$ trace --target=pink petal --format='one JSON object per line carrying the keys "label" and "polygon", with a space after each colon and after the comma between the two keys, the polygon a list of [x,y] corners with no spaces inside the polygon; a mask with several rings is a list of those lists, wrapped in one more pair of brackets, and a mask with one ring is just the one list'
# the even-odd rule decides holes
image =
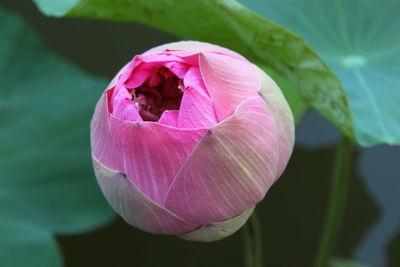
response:
{"label": "pink petal", "polygon": [[220,121],[232,115],[238,104],[247,99],[257,96],[257,92],[259,88],[259,78],[255,67],[250,63],[238,60],[222,55],[211,53],[202,53],[200,55],[199,64],[204,83],[210,94],[212,100],[215,105],[215,110],[219,120]]}
{"label": "pink petal", "polygon": [[91,124],[91,143],[93,155],[104,165],[114,170],[127,174],[135,185],[151,199],[157,202],[165,198],[166,191],[174,176],[203,135],[206,129],[198,129],[188,130],[175,128],[152,122],[142,122],[138,123],[121,120],[109,114],[106,93],[102,96],[97,105]]}
{"label": "pink petal", "polygon": [[128,88],[136,88],[140,86],[152,75],[159,64],[154,64],[150,66],[146,66],[149,68],[145,68],[141,65],[137,68],[133,69],[127,78],[124,84],[120,85],[120,87],[125,86]]}
{"label": "pink petal", "polygon": [[179,110],[168,110],[164,111],[159,120],[158,123],[171,126],[173,127],[177,127],[178,120],[179,114]]}
{"label": "pink petal", "polygon": [[262,94],[267,105],[274,119],[277,128],[279,148],[279,157],[278,174],[276,180],[281,175],[285,168],[290,158],[293,149],[294,143],[294,120],[293,115],[289,106],[281,91],[274,81],[260,69],[258,69],[259,74],[260,78],[260,86]]}
{"label": "pink petal", "polygon": [[175,62],[186,63],[185,59],[182,57],[175,55],[172,53],[154,53],[156,54],[147,55],[149,54],[144,54],[136,56],[141,61],[147,63],[151,63],[170,62]]}
{"label": "pink petal", "polygon": [[92,154],[100,161],[107,166],[112,169],[119,170],[123,170],[123,163],[120,152],[120,149],[117,148],[117,143],[114,139],[111,132],[110,119],[110,114],[108,109],[107,90],[99,100],[96,106],[94,114],[91,121],[91,144]]}
{"label": "pink petal", "polygon": [[199,67],[193,66],[188,70],[183,80],[185,89],[186,88],[196,88],[196,90],[204,92],[205,95],[209,96],[208,90],[206,88],[202,79],[202,76]]}
{"label": "pink petal", "polygon": [[[248,62],[244,57],[237,53],[233,51],[226,48],[208,43],[195,41],[178,41],[180,42],[175,42],[162,45],[151,49],[145,52],[144,54],[150,54],[173,50],[170,52],[174,52],[174,50],[190,51],[200,53],[198,52],[211,52],[228,56],[243,61]],[[192,53],[188,52],[186,53]]]}
{"label": "pink petal", "polygon": [[182,218],[195,224],[207,224],[228,219],[250,208],[260,201],[274,181],[277,173],[278,156],[277,152],[278,146],[275,124],[261,97],[257,96],[240,104],[234,115],[212,128],[207,132],[186,161],[172,183],[166,197],[164,206]]}
{"label": "pink petal", "polygon": [[184,84],[185,90],[180,107],[179,117],[177,126],[180,128],[208,128],[214,126],[218,121],[214,109],[214,105],[201,79],[201,75],[198,67],[191,67],[187,73],[184,79]]}
{"label": "pink petal", "polygon": [[124,174],[106,167],[93,156],[93,164],[96,176],[99,184],[110,205],[130,224],[142,230],[157,234],[180,234],[192,231],[198,227],[180,218],[174,214],[160,206],[144,195]]}
{"label": "pink petal", "polygon": [[133,121],[143,121],[137,110],[134,106],[134,104],[132,100],[131,101],[131,96],[127,90],[124,86],[121,86],[118,91],[115,87],[114,91],[112,101],[112,105],[113,109],[112,110],[112,114],[117,118],[122,120]]}
{"label": "pink petal", "polygon": [[180,79],[183,79],[188,71],[190,67],[188,64],[184,64],[179,62],[168,62],[164,64],[162,64],[166,67]]}
{"label": "pink petal", "polygon": [[157,203],[161,203],[172,180],[191,152],[204,134],[207,129],[195,129],[187,130],[172,127],[155,122],[139,122],[139,123],[124,121],[111,117],[110,121],[112,136],[117,144],[115,147],[123,161],[123,168],[115,170],[125,173],[138,188],[149,198]]}
{"label": "pink petal", "polygon": [[125,68],[126,72],[122,74],[117,85],[118,88],[124,85],[128,88],[136,88],[143,84],[145,80],[151,76],[157,69],[163,66],[167,68],[179,78],[183,79],[191,65],[198,65],[198,57],[197,53],[192,53],[185,55],[180,56],[181,53],[157,53],[159,54],[145,55],[140,55],[136,56],[131,63],[131,65]]}

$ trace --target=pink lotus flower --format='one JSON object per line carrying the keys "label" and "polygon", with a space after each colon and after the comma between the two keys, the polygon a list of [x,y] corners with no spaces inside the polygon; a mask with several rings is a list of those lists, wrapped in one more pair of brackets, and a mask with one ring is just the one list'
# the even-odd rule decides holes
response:
{"label": "pink lotus flower", "polygon": [[267,191],[283,172],[293,148],[294,136],[294,126],[292,114],[278,87],[265,73],[238,54],[222,47],[200,42],[178,42],[157,47],[135,57],[116,76],[98,102],[91,124],[91,144],[95,174],[103,192],[112,207],[130,224],[150,233],[176,235],[189,240],[208,241],[220,239],[233,233],[245,223],[257,203],[262,200]]}

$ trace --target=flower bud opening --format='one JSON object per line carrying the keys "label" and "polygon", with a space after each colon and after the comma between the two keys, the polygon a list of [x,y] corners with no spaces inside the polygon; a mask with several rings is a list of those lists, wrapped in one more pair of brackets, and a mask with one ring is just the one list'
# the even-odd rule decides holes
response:
{"label": "flower bud opening", "polygon": [[292,152],[294,140],[294,124],[290,109],[278,87],[268,75],[241,56],[230,50],[209,44],[191,41],[168,44],[135,56],[115,77],[97,104],[91,124],[91,142],[93,163],[97,179],[104,194],[112,207],[131,225],[152,233],[177,235],[185,239],[201,241],[211,241],[223,238],[238,230],[246,221],[257,203],[262,200],[268,190],[283,172]]}
{"label": "flower bud opening", "polygon": [[179,110],[183,94],[183,82],[168,69],[164,67],[161,67],[154,72],[145,82],[144,84],[131,90],[130,91],[134,105],[140,115],[144,121],[158,121],[165,110]]}

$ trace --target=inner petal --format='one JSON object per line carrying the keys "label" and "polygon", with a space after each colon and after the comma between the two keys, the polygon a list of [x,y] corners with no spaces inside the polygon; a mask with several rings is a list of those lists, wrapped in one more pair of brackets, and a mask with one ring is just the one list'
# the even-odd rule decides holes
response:
{"label": "inner petal", "polygon": [[141,117],[145,121],[158,121],[165,110],[179,110],[183,94],[183,84],[181,80],[168,69],[164,67],[160,67],[140,86],[130,91],[134,105]]}

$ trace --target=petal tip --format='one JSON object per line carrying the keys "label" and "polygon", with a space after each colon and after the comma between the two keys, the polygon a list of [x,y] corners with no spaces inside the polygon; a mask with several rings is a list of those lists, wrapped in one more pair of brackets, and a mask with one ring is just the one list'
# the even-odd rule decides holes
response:
{"label": "petal tip", "polygon": [[206,225],[199,228],[194,231],[178,236],[178,237],[186,240],[202,242],[211,242],[223,239],[231,235],[237,231],[245,224],[252,213],[255,207],[253,207],[232,218],[227,220]]}

